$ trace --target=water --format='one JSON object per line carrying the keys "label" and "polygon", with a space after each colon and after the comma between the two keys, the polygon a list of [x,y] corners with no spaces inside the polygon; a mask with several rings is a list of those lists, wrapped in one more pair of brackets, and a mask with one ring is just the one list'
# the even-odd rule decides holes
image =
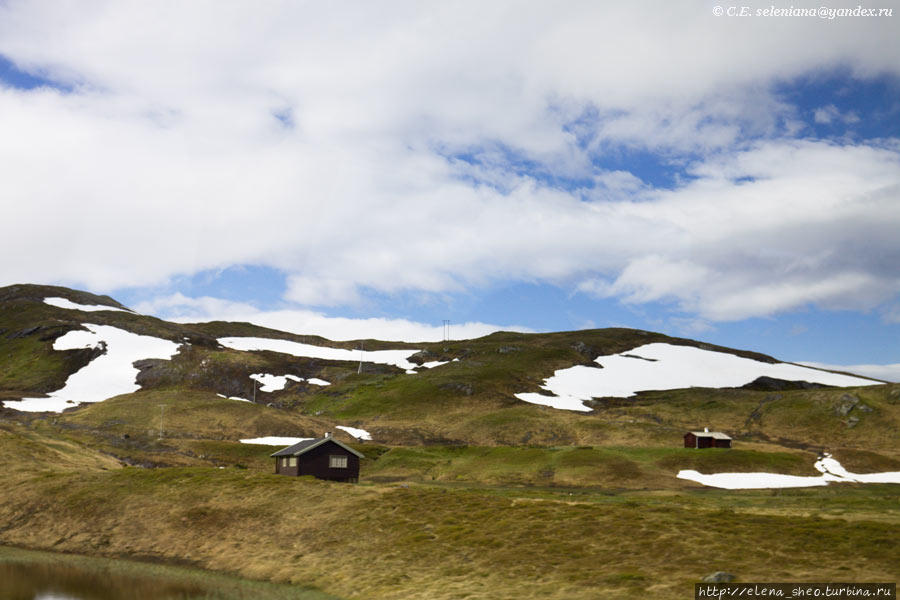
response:
{"label": "water", "polygon": [[341,600],[340,598],[305,586],[254,581],[198,569],[142,562],[50,553],[13,548],[0,545],[0,600]]}
{"label": "water", "polygon": [[69,565],[20,563],[0,563],[0,597],[4,600],[170,600],[208,597],[208,592],[199,586],[175,581],[168,581],[155,577],[126,576],[113,574],[103,569],[87,571]]}

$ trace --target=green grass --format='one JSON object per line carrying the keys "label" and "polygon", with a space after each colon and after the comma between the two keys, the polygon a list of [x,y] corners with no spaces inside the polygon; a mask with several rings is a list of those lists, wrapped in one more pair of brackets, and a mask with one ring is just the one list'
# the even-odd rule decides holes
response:
{"label": "green grass", "polygon": [[451,447],[431,446],[415,448],[394,448],[379,456],[377,460],[364,463],[363,476],[373,481],[464,482],[475,484],[580,487],[595,487],[617,489],[676,489],[691,485],[674,477],[680,469],[695,469],[705,473],[720,472],[754,472],[758,471],[804,475],[818,474],[812,467],[815,455],[799,452],[764,452],[747,450],[605,447]]}
{"label": "green grass", "polygon": [[53,418],[58,422],[115,435],[143,435],[158,436],[161,417],[164,437],[185,437],[234,440],[241,438],[274,435],[305,437],[314,437],[325,431],[326,423],[311,417],[262,405],[225,399],[209,392],[191,389],[171,388],[145,391],[112,398],[106,401],[85,406],[77,411]]}

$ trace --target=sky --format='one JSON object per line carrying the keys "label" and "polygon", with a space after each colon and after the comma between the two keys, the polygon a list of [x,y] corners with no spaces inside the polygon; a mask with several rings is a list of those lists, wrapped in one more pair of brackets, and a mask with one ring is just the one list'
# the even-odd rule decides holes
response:
{"label": "sky", "polygon": [[0,0],[0,202],[3,207],[0,282],[57,284],[109,295],[137,310],[172,320],[248,320],[280,329],[344,339],[442,340],[445,319],[455,340],[501,329],[535,332],[628,326],[763,352],[785,360],[851,367],[861,373],[900,381],[900,17],[840,15],[859,3],[833,3],[823,16],[764,16],[765,8],[819,7],[801,2],[749,4],[749,17],[718,15],[716,2],[423,2],[47,1]]}

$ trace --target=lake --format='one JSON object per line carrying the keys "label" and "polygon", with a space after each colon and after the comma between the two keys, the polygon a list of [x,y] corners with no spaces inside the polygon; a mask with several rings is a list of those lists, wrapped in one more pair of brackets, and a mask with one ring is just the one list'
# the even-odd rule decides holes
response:
{"label": "lake", "polygon": [[305,586],[260,582],[203,570],[127,560],[119,560],[24,550],[0,545],[0,600],[266,600],[341,600],[337,597]]}
{"label": "lake", "polygon": [[37,563],[0,563],[0,598],[7,600],[160,600],[195,598],[207,596],[209,591],[197,585],[168,581],[155,577],[143,577],[132,575],[117,575],[101,569],[94,571],[68,565]]}

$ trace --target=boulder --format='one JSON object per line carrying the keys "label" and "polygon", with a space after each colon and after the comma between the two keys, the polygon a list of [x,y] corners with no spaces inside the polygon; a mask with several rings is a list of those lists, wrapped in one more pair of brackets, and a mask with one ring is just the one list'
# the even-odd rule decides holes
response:
{"label": "boulder", "polygon": [[602,354],[602,353],[593,347],[586,344],[582,341],[577,341],[570,346],[577,352],[592,361]]}
{"label": "boulder", "polygon": [[751,382],[740,387],[743,389],[766,391],[799,390],[804,389],[820,389],[830,387],[822,384],[813,383],[801,380],[786,380],[765,376],[761,376]]}
{"label": "boulder", "polygon": [[427,362],[438,360],[438,355],[430,351],[426,350],[422,350],[409,356],[407,360],[417,365],[421,365]]}
{"label": "boulder", "polygon": [[847,416],[859,403],[859,398],[849,394],[843,394],[840,398],[835,406],[835,414],[839,416]]}
{"label": "boulder", "polygon": [[448,382],[438,386],[439,388],[448,390],[467,396],[472,396],[474,393],[474,388],[471,383],[455,382]]}

